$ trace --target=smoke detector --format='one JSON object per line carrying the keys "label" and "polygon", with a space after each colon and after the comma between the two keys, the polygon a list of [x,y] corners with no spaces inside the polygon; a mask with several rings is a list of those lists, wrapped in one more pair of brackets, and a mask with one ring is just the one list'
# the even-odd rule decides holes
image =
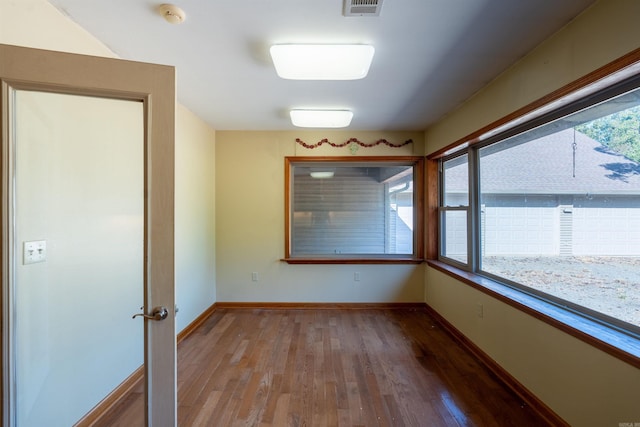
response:
{"label": "smoke detector", "polygon": [[381,9],[383,0],[344,0],[343,15],[346,16],[379,16]]}
{"label": "smoke detector", "polygon": [[171,4],[162,4],[159,8],[160,12],[166,21],[172,24],[181,24],[187,18],[183,10],[176,6]]}

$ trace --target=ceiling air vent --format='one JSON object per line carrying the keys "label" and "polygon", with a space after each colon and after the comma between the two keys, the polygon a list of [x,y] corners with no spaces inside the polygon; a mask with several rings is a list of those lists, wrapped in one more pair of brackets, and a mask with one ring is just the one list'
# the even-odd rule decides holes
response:
{"label": "ceiling air vent", "polygon": [[344,16],[379,16],[382,5],[383,0],[344,0],[344,8],[343,12]]}

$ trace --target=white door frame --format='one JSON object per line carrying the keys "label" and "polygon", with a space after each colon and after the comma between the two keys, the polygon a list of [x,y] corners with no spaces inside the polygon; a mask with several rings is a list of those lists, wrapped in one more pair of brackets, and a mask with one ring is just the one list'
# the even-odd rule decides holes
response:
{"label": "white door frame", "polygon": [[11,408],[5,405],[12,397],[13,366],[9,335],[12,329],[12,296],[10,287],[13,268],[11,264],[16,245],[12,240],[11,196],[12,186],[12,163],[10,159],[11,125],[10,97],[13,90],[35,90],[140,101],[144,103],[145,127],[145,232],[144,278],[145,312],[150,314],[155,306],[165,306],[170,312],[164,321],[145,320],[145,383],[147,402],[145,414],[147,425],[155,427],[175,426],[177,421],[176,396],[176,354],[174,276],[174,149],[175,127],[175,72],[174,67],[4,45],[0,44],[0,136],[2,143],[0,154],[0,228],[1,244],[0,248],[1,316],[2,339],[0,343],[2,360],[0,401],[3,426],[11,426]]}

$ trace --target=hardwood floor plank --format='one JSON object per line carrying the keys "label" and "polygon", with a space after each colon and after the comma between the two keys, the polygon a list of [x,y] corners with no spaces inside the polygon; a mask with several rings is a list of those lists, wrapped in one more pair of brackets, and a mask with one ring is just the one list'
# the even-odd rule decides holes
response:
{"label": "hardwood floor plank", "polygon": [[[180,343],[178,350],[178,418],[180,427],[201,426],[260,426],[264,427],[305,426],[334,427],[381,426],[404,427],[497,426],[540,427],[548,424],[451,337],[427,312],[413,308],[399,309],[374,308],[361,310],[345,309],[325,310],[282,308],[278,309],[231,308],[218,310],[194,332]],[[108,425],[138,426],[133,420],[133,413],[142,410],[142,394],[138,391],[119,404]]]}
{"label": "hardwood floor plank", "polygon": [[199,411],[194,413],[197,415],[194,420],[191,424],[195,427],[201,427],[210,426],[213,412],[221,396],[222,392],[218,391],[212,391],[207,398]]}
{"label": "hardwood floor plank", "polygon": [[273,374],[271,386],[267,391],[267,395],[264,404],[263,412],[261,418],[262,422],[269,424],[273,423],[277,408],[278,400],[280,393],[282,382],[282,374]]}
{"label": "hardwood floor plank", "polygon": [[392,426],[397,427],[404,427],[405,425],[404,418],[401,412],[397,401],[393,395],[383,395],[385,405],[390,416],[390,421]]}
{"label": "hardwood floor plank", "polygon": [[291,395],[287,393],[283,393],[278,396],[276,403],[273,419],[271,425],[275,427],[280,426],[286,426],[291,424],[288,422],[289,416],[289,404]]}

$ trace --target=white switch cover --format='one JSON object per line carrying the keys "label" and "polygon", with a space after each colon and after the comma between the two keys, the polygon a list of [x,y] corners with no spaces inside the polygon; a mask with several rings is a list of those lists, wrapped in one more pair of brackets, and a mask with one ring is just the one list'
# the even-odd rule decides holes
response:
{"label": "white switch cover", "polygon": [[23,259],[23,264],[29,264],[45,262],[46,260],[46,241],[42,240],[43,241],[36,241],[24,242]]}

